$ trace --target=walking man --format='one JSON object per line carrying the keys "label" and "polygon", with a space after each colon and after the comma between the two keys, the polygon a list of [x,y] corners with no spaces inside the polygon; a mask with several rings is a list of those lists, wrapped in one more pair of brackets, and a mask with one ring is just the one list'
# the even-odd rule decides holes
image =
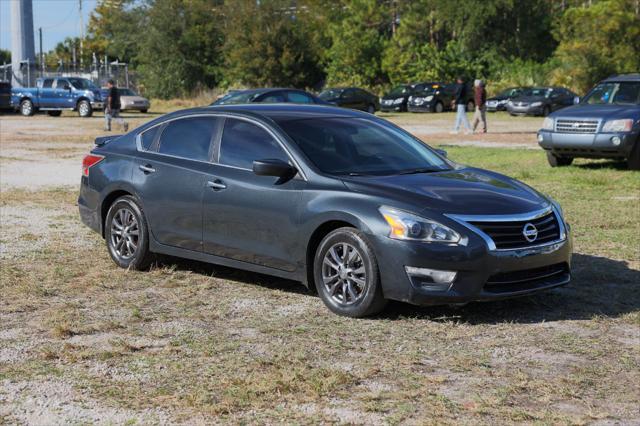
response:
{"label": "walking man", "polygon": [[467,118],[466,113],[466,105],[468,96],[467,89],[465,82],[463,77],[458,77],[454,100],[456,109],[456,117],[455,122],[454,129],[452,133],[457,134],[459,131],[461,125],[464,125],[466,134],[471,133],[471,127]]}
{"label": "walking man", "polygon": [[477,126],[482,123],[482,133],[487,133],[486,110],[486,94],[485,85],[482,80],[475,80],[474,85],[474,90],[475,110],[472,122],[473,130],[475,134]]}
{"label": "walking man", "polygon": [[114,81],[110,79],[107,84],[108,90],[108,96],[105,103],[105,131],[111,131],[111,122],[113,118],[119,125],[123,126],[124,132],[128,132],[128,123],[119,115],[121,106],[119,93]]}

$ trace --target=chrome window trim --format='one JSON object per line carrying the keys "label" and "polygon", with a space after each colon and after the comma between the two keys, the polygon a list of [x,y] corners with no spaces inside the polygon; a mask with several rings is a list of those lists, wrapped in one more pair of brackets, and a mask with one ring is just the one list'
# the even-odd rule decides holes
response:
{"label": "chrome window trim", "polygon": [[[564,242],[567,238],[566,229],[562,217],[554,206],[550,205],[546,208],[528,213],[509,215],[471,215],[445,214],[443,215],[455,221],[476,233],[485,241],[490,251],[503,252],[525,251],[538,249]],[[551,211],[554,214],[558,223],[560,238],[552,241],[537,245],[514,248],[502,249],[497,248],[492,238],[480,229],[468,222],[513,222],[533,220],[549,214]]]}
{"label": "chrome window trim", "polygon": [[[239,170],[252,171],[252,169],[245,168],[219,163],[219,152],[214,152],[214,160],[205,161],[192,159],[143,149],[141,141],[142,134],[150,130],[159,126],[163,126],[173,121],[185,118],[201,117],[230,118],[240,119],[261,127],[274,138],[294,165],[302,179],[306,181],[308,180],[304,172],[297,161],[293,157],[290,151],[282,141],[280,137],[268,127],[261,123],[248,117],[231,113],[213,112],[200,112],[172,118],[153,125],[143,131],[138,133],[135,138],[137,151],[166,157],[175,158],[231,168]],[[224,128],[221,128],[218,142],[214,141],[212,142],[218,145],[217,150],[221,144],[222,136]],[[224,127],[224,120],[221,125]],[[160,133],[159,137],[163,136]]]}

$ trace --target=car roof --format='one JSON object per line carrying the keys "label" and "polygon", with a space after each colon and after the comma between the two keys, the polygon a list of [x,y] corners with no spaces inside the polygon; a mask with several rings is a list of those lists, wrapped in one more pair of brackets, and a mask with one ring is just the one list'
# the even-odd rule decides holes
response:
{"label": "car roof", "polygon": [[614,82],[612,81],[619,82],[625,81],[634,82],[639,82],[640,80],[640,73],[628,73],[630,74],[626,74],[614,75],[609,77],[602,81],[605,82]]}
{"label": "car roof", "polygon": [[293,119],[316,118],[341,117],[348,118],[371,118],[370,114],[354,110],[331,106],[304,104],[287,104],[277,103],[271,104],[249,103],[247,104],[215,105],[184,110],[174,112],[167,115],[176,118],[180,116],[200,113],[213,112],[225,112],[259,118],[275,120],[275,121]]}
{"label": "car roof", "polygon": [[234,94],[232,95],[243,94],[248,94],[250,93],[261,94],[273,91],[279,91],[283,90],[294,91],[304,91],[300,89],[288,88],[256,88],[254,89],[245,89],[233,91],[234,92],[228,94]]}

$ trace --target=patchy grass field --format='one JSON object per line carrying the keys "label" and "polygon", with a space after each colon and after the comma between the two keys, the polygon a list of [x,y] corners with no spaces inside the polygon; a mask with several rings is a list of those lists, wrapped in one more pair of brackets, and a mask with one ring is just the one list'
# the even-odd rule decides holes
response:
{"label": "patchy grass field", "polygon": [[[394,302],[382,316],[361,321],[332,316],[319,299],[294,282],[198,263],[169,259],[145,273],[120,270],[110,260],[102,240],[80,224],[75,205],[80,158],[100,131],[101,119],[1,117],[0,128],[0,423],[99,423],[103,424],[206,423],[510,424],[639,424],[638,397],[640,390],[640,173],[626,171],[621,163],[579,161],[565,169],[549,169],[541,151],[525,147],[535,145],[532,133],[540,120],[490,116],[497,133],[477,136],[449,136],[452,115],[406,115],[389,117],[407,128],[415,125],[424,138],[447,149],[453,160],[510,174],[555,197],[562,205],[575,233],[574,281],[567,287],[531,297],[494,303],[474,303],[461,308],[420,308]],[[29,179],[29,159],[45,154],[49,173]],[[513,142],[518,148],[485,148]],[[130,115],[136,124],[149,117]]]}

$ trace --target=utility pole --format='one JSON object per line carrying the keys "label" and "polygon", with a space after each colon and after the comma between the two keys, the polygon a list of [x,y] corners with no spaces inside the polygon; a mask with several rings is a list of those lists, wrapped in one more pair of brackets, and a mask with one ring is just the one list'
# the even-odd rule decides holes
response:
{"label": "utility pole", "polygon": [[80,28],[80,65],[81,71],[83,68],[83,50],[84,28],[83,20],[82,7],[82,0],[78,0],[79,2],[79,6]]}
{"label": "utility pole", "polygon": [[40,59],[41,77],[44,77],[45,70],[45,66],[43,50],[43,42],[42,27],[39,27],[39,53]]}

